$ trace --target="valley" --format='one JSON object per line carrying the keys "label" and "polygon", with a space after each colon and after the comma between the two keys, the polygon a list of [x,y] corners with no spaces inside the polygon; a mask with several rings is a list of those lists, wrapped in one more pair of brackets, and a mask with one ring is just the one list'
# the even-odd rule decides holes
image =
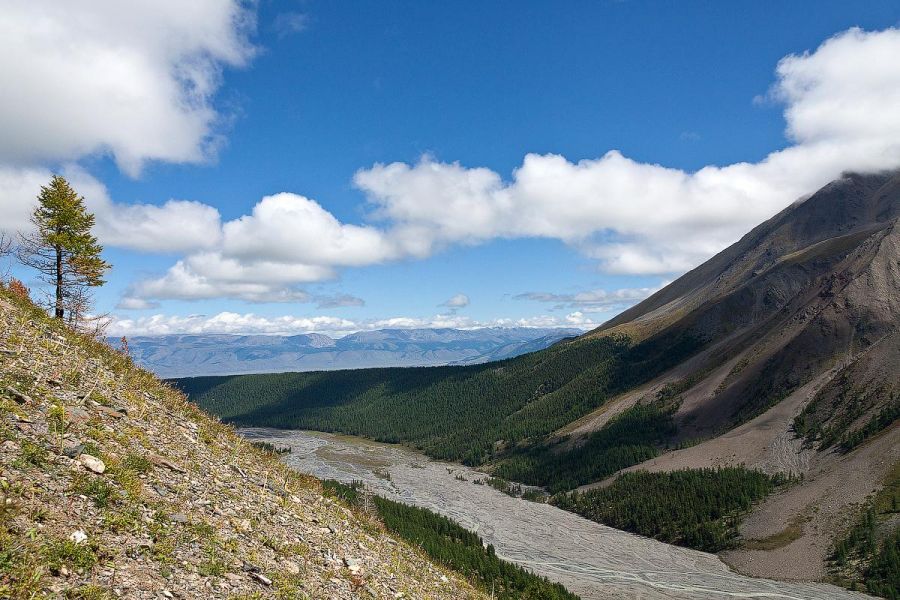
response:
{"label": "valley", "polygon": [[[577,500],[556,502],[598,521],[692,548],[719,552],[740,573],[781,580],[834,581],[850,588],[876,590],[889,599],[897,595],[897,492],[892,490],[868,525],[859,525],[900,464],[900,261],[900,172],[845,175],[754,228],[739,241],[638,304],[586,334],[537,352],[479,365],[187,378],[174,383],[202,408],[237,426],[328,431],[406,445],[435,459],[461,463],[511,482],[541,487],[551,494],[581,493]],[[866,544],[854,544],[853,560],[836,561],[836,547],[851,531],[869,531]],[[679,516],[668,520],[647,497],[678,498],[671,507]],[[631,471],[650,472],[636,481]],[[615,508],[600,504],[617,497]],[[611,494],[590,491],[611,486]]]}
{"label": "valley", "polygon": [[531,502],[504,494],[487,485],[476,485],[471,482],[486,476],[473,468],[433,460],[402,446],[384,444],[349,436],[303,431],[248,428],[238,431],[247,439],[292,448],[281,459],[294,469],[323,479],[332,478],[347,482],[362,481],[379,495],[432,510],[455,520],[495,546],[499,555],[562,584],[585,599],[638,598],[646,600],[765,598],[792,600],[862,598],[866,596],[826,584],[776,581],[747,577],[733,572],[715,555],[677,547],[600,525],[549,505]]}

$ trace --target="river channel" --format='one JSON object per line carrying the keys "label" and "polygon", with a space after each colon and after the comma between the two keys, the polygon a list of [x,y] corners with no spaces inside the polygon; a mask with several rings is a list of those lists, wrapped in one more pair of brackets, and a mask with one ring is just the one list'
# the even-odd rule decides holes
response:
{"label": "river channel", "polygon": [[402,446],[377,443],[359,438],[315,432],[249,428],[240,430],[245,437],[292,448],[282,459],[294,469],[323,479],[330,478],[346,482],[361,480],[378,494],[441,513],[480,535],[485,541],[494,545],[498,555],[562,584],[586,600],[620,598],[640,600],[689,599],[766,598],[792,600],[825,600],[868,597],[821,583],[783,582],[746,577],[730,570],[717,556],[670,545],[610,528],[549,505],[513,498],[488,486],[471,483],[486,476],[468,467],[435,461]]}

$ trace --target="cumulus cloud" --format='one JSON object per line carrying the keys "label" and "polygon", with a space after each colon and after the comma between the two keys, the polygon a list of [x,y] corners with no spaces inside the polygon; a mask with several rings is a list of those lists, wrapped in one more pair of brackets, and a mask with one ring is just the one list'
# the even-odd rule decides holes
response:
{"label": "cumulus cloud", "polygon": [[500,319],[481,321],[453,314],[437,315],[429,318],[405,317],[359,320],[325,316],[307,317],[283,316],[268,317],[251,313],[222,312],[215,315],[197,315],[179,316],[159,314],[136,318],[114,317],[107,331],[112,336],[162,335],[177,333],[204,334],[216,333],[237,334],[272,334],[287,335],[305,333],[321,333],[338,337],[354,332],[387,329],[449,328],[458,329],[476,329],[488,327],[562,327],[586,330],[599,324],[577,311],[563,317],[541,316],[518,319]]}
{"label": "cumulus cloud", "polygon": [[131,298],[198,300],[220,297],[229,297],[254,302],[305,302],[309,300],[309,294],[294,287],[294,283],[317,281],[331,277],[331,271],[326,268],[301,264],[288,265],[264,261],[241,262],[234,259],[224,257],[217,253],[198,253],[179,261],[160,278],[137,281],[126,294]]}
{"label": "cumulus cloud", "polygon": [[0,81],[6,82],[0,101],[0,161],[17,166],[78,159],[82,156],[109,153],[124,172],[137,176],[146,161],[201,162],[211,157],[220,138],[217,128],[220,117],[213,104],[213,96],[220,84],[223,66],[244,66],[255,52],[246,35],[254,28],[253,13],[239,0],[197,0],[187,3],[174,0],[141,0],[125,3],[114,0],[86,0],[79,2],[51,2],[28,0],[5,1],[0,21]]}
{"label": "cumulus cloud", "polygon": [[900,30],[891,28],[877,33],[851,29],[826,41],[814,52],[788,56],[779,62],[770,97],[784,103],[787,132],[795,145],[772,153],[760,162],[705,167],[694,173],[631,160],[613,149],[600,158],[574,163],[559,155],[528,154],[508,182],[489,169],[437,162],[426,155],[418,164],[379,164],[355,174],[355,185],[366,193],[376,215],[394,223],[391,234],[400,237],[417,236],[424,252],[448,243],[477,243],[495,238],[538,237],[559,239],[600,261],[603,270],[620,273],[667,273],[687,270],[729,244],[754,225],[848,170],[870,171],[895,168],[900,164],[900,70],[893,67],[893,57],[900,54]]}
{"label": "cumulus cloud", "polygon": [[469,297],[466,294],[460,293],[453,296],[444,302],[439,306],[441,306],[453,309],[458,309],[463,308],[469,305],[470,301]]}
{"label": "cumulus cloud", "polygon": [[[96,217],[95,232],[102,244],[147,252],[184,252],[207,248],[218,244],[221,237],[220,215],[217,209],[198,202],[178,200],[170,200],[161,205],[116,203],[112,201],[105,186],[98,180],[78,166],[69,164],[60,170],[76,191],[84,197],[86,206]],[[53,173],[45,168],[10,167],[0,165],[0,209],[4,217],[0,224],[0,232],[12,233],[28,231],[31,227],[29,218],[37,204],[37,196],[42,185],[46,185]]]}
{"label": "cumulus cloud", "polygon": [[222,68],[244,66],[256,52],[247,39],[254,26],[253,6],[237,0],[199,0],[186,3],[173,0],[141,0],[125,3],[108,0],[86,0],[80,3],[13,0],[4,4],[0,20],[0,81],[4,82],[0,111],[0,232],[26,231],[39,189],[52,176],[48,165],[55,165],[85,197],[88,206],[97,216],[96,234],[105,245],[152,252],[188,252],[217,245],[222,232],[218,210],[197,202],[173,199],[161,205],[114,203],[101,183],[77,166],[77,161],[88,156],[109,155],[127,175],[137,176],[147,160],[180,163],[203,162],[213,157],[221,138],[222,117],[214,105],[214,96],[220,85]]}
{"label": "cumulus cloud", "polygon": [[343,224],[313,200],[292,193],[281,193],[265,197],[253,208],[252,213],[225,223],[222,227],[221,242],[213,250],[191,254],[176,263],[161,277],[137,282],[130,293],[136,297],[155,298],[199,299],[228,297],[259,302],[298,301],[303,293],[291,288],[297,284],[314,282],[334,278],[336,267],[363,266],[395,259],[404,254],[397,244],[376,227]]}
{"label": "cumulus cloud", "polygon": [[249,260],[265,260],[328,266],[356,266],[373,264],[398,257],[398,253],[393,243],[378,229],[371,227],[343,224],[313,200],[292,193],[279,193],[262,199],[253,209],[251,214],[226,223],[223,229],[222,253],[226,256]]}

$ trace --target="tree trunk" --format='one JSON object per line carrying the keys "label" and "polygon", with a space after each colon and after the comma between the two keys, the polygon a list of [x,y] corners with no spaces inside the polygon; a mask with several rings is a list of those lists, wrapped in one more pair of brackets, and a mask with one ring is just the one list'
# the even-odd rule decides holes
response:
{"label": "tree trunk", "polygon": [[62,320],[64,315],[63,296],[63,278],[62,249],[60,246],[56,246],[55,251],[56,249],[56,291],[55,314],[55,318]]}

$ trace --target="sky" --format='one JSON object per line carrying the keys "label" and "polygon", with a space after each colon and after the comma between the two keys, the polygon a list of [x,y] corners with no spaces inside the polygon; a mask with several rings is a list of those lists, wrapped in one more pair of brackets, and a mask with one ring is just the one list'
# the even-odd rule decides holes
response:
{"label": "sky", "polygon": [[[39,187],[55,172],[65,175],[97,216],[96,232],[113,267],[106,285],[96,290],[96,312],[111,316],[110,334],[346,332],[385,327],[563,326],[593,328],[721,250],[759,223],[848,170],[870,171],[900,167],[900,6],[895,1],[795,2],[399,2],[176,0],[5,1],[0,13],[0,230],[10,235],[26,230]],[[8,268],[41,296],[34,274],[7,261]]]}

